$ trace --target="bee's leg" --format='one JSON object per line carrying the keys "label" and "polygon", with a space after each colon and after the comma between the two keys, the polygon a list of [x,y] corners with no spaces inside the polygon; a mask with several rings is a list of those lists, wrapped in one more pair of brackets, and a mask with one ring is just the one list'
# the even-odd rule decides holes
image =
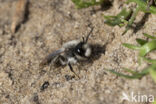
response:
{"label": "bee's leg", "polygon": [[70,63],[68,63],[68,65],[70,69],[74,74],[76,76],[80,79],[80,78],[74,71]]}

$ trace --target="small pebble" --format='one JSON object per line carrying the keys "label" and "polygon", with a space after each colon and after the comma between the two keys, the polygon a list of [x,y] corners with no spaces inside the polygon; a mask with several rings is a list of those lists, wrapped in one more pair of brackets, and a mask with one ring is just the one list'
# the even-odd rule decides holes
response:
{"label": "small pebble", "polygon": [[35,93],[33,99],[33,100],[36,104],[40,104],[39,99],[37,93]]}
{"label": "small pebble", "polygon": [[75,76],[65,75],[66,80],[68,81],[73,79],[74,77],[75,79]]}
{"label": "small pebble", "polygon": [[49,84],[48,80],[47,82],[46,80],[41,87],[40,90],[43,91],[47,88],[48,88]]}

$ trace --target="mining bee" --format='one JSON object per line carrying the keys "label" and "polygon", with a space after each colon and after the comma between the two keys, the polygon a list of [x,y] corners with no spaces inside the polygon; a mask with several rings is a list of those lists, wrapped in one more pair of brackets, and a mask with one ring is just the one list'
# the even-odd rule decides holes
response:
{"label": "mining bee", "polygon": [[82,37],[82,40],[73,40],[68,42],[64,44],[63,44],[62,48],[51,53],[46,57],[44,59],[40,64],[40,66],[43,66],[48,64],[51,63],[51,65],[57,65],[64,66],[68,65],[70,70],[79,78],[79,77],[74,71],[72,67],[72,65],[77,63],[78,62],[84,61],[88,60],[91,55],[92,51],[91,46],[87,43],[90,35],[92,33],[93,29],[92,27],[91,30],[87,36],[86,38]]}

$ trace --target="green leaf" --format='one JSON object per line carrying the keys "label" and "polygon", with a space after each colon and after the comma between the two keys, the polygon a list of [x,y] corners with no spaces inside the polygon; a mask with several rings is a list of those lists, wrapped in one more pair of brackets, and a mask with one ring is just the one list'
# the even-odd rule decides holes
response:
{"label": "green leaf", "polygon": [[142,57],[142,59],[148,63],[152,64],[156,64],[156,60],[152,59],[149,59],[145,57]]}
{"label": "green leaf", "polygon": [[145,33],[144,34],[142,34],[148,38],[152,39],[156,39],[156,37],[149,35]]}
{"label": "green leaf", "polygon": [[147,68],[146,68],[142,70],[143,71],[138,74],[142,75],[147,75],[149,73],[149,69]]}
{"label": "green leaf", "polygon": [[124,68],[126,71],[131,73],[133,75],[128,75],[114,71],[115,70],[107,70],[110,71],[112,73],[117,75],[118,76],[130,79],[139,79],[148,74],[149,73],[149,69],[147,69],[147,68],[142,70],[140,73],[132,70],[130,69]]}
{"label": "green leaf", "polygon": [[151,76],[155,82],[156,84],[156,64],[154,65],[153,65],[150,67],[149,68],[150,72],[149,70]]}
{"label": "green leaf", "polygon": [[126,78],[131,79],[137,79],[141,77],[139,76],[135,76],[127,75],[117,72],[113,70],[109,70],[110,72],[117,75],[117,76]]}
{"label": "green leaf", "polygon": [[146,13],[151,13],[156,14],[156,8],[154,6],[150,6],[148,10],[147,6],[148,7],[147,3],[142,0],[129,0],[126,2],[135,2],[137,4],[141,11],[145,12]]}
{"label": "green leaf", "polygon": [[105,1],[103,0],[98,1],[94,0],[88,0],[87,2],[83,0],[72,0],[72,1],[76,6],[76,7],[80,9],[81,8],[86,8],[90,6],[99,5],[103,3]]}
{"label": "green leaf", "polygon": [[137,38],[136,40],[138,44],[142,45],[141,46],[148,42],[149,41]]}
{"label": "green leaf", "polygon": [[127,68],[123,68],[124,70],[133,74],[137,74],[138,73],[132,70]]}
{"label": "green leaf", "polygon": [[105,23],[111,26],[120,25],[118,26],[123,26],[124,24],[125,22],[126,24],[126,19],[130,16],[132,11],[130,10],[123,9],[117,16],[104,16],[105,20]]}
{"label": "green leaf", "polygon": [[132,49],[136,50],[141,49],[139,48],[141,47],[137,46],[131,44],[123,43],[122,45],[130,49]]}
{"label": "green leaf", "polygon": [[153,40],[145,44],[140,48],[139,52],[139,56],[143,57],[144,56],[151,51],[156,49],[156,40]]}
{"label": "green leaf", "polygon": [[128,31],[134,22],[135,19],[137,15],[140,10],[140,8],[138,6],[135,11],[133,11],[131,18],[129,20],[125,30],[122,34],[123,35]]}

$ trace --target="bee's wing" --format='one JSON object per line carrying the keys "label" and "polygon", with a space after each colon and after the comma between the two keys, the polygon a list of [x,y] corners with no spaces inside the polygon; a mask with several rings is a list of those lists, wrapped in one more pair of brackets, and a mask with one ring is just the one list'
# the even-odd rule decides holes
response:
{"label": "bee's wing", "polygon": [[48,64],[62,53],[64,52],[64,49],[62,48],[60,49],[55,51],[50,54],[44,58],[42,62],[41,61],[40,66],[43,66]]}

